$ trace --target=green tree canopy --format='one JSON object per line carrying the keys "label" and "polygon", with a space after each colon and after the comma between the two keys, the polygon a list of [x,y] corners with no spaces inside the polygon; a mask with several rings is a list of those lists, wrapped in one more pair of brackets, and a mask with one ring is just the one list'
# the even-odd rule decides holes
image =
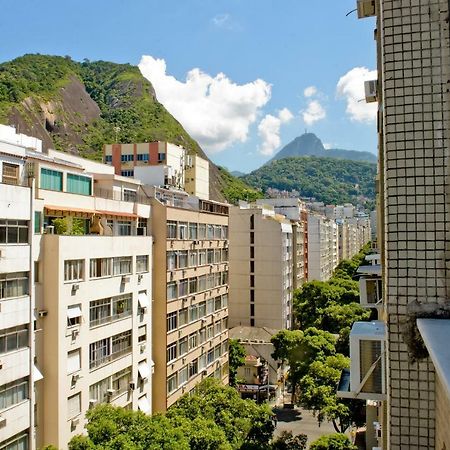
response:
{"label": "green tree canopy", "polygon": [[236,376],[238,368],[245,364],[245,358],[246,354],[245,349],[238,341],[233,339],[229,339],[229,382],[230,386],[236,386]]}
{"label": "green tree canopy", "polygon": [[343,434],[337,433],[335,434],[325,435],[321,437],[315,441],[310,445],[310,450],[355,450],[358,448],[352,444],[348,438],[348,437]]}

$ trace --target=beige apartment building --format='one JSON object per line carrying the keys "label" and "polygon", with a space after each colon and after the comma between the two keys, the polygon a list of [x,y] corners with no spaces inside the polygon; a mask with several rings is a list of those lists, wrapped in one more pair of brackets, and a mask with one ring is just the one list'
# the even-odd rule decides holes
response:
{"label": "beige apartment building", "polygon": [[209,161],[195,154],[189,154],[185,148],[168,142],[157,141],[153,142],[130,144],[109,144],[104,146],[104,162],[113,166],[116,174],[129,177],[134,177],[146,185],[153,186],[168,187],[178,189],[203,199],[209,199]]}
{"label": "beige apartment building", "polygon": [[293,235],[291,222],[283,216],[275,213],[273,207],[243,203],[238,207],[230,207],[230,303],[229,307],[230,321],[230,327],[240,326],[265,327],[276,329],[290,329],[292,325],[293,265]]}
{"label": "beige apartment building", "polygon": [[182,192],[154,187],[149,194],[153,197],[152,206],[152,234],[154,238],[154,263],[153,277],[154,293],[153,316],[153,356],[155,363],[155,371],[153,377],[153,411],[165,411],[184,394],[193,390],[198,383],[206,377],[213,376],[228,384],[228,225],[229,205],[199,199]]}
{"label": "beige apartment building", "polygon": [[[359,18],[376,16],[376,32],[378,79],[365,81],[366,101],[378,101],[379,159],[379,180],[377,206],[377,241],[381,252],[382,306],[379,310],[379,321],[371,328],[372,344],[351,348],[352,371],[363,367],[350,389],[354,397],[359,397],[363,385],[369,407],[377,410],[377,448],[394,450],[413,449],[433,449],[442,450],[450,448],[449,414],[450,410],[450,355],[449,351],[450,329],[448,317],[450,276],[448,197],[450,108],[448,83],[450,78],[450,55],[449,2],[444,0],[379,0],[375,2],[359,0],[357,4]],[[370,285],[366,276],[366,289],[361,291],[361,300],[373,302],[380,290],[373,279]],[[355,324],[349,340],[357,341],[361,325]],[[364,359],[362,367],[358,361]]]}

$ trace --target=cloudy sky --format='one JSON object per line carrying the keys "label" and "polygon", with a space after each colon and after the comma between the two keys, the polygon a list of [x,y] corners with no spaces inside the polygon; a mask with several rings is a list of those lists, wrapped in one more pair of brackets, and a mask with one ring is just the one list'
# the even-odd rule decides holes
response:
{"label": "cloudy sky", "polygon": [[306,131],[316,133],[328,147],[376,152],[375,104],[365,104],[363,81],[375,78],[375,44],[373,40],[374,19],[357,20],[355,11],[346,15],[356,7],[356,0],[286,0],[280,3],[273,0],[86,0],[47,1],[23,0],[19,2],[4,2],[0,19],[0,61],[5,61],[26,53],[69,55],[74,59],[107,60],[138,65],[143,73],[154,85],[158,98],[201,145],[213,161],[230,169],[247,172],[260,166],[292,139]]}

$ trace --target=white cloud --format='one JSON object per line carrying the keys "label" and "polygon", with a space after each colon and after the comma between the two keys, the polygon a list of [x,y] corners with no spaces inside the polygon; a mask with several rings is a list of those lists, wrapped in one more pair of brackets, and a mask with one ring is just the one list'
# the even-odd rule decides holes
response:
{"label": "white cloud", "polygon": [[326,117],[326,112],[325,110],[318,100],[309,100],[306,110],[301,111],[303,120],[306,125],[312,125],[316,122],[320,121]]}
{"label": "white cloud", "polygon": [[197,140],[204,149],[210,153],[222,151],[236,142],[246,142],[250,125],[255,122],[261,109],[269,100],[271,96],[271,85],[261,79],[240,85],[233,82],[224,74],[220,73],[213,77],[197,68],[188,71],[185,81],[180,81],[166,73],[166,63],[164,59],[156,59],[151,56],[143,55],[138,66],[142,73],[154,86],[158,99],[168,110],[185,128],[192,137]]}
{"label": "white cloud", "polygon": [[377,110],[377,103],[365,103],[364,81],[369,80],[377,79],[377,71],[372,69],[372,71],[365,67],[355,67],[340,78],[337,84],[337,96],[345,98],[347,104],[346,111],[352,121],[367,123],[371,123],[376,120]]}
{"label": "white cloud", "polygon": [[329,143],[325,143],[324,141],[323,145],[325,149],[329,149],[333,148],[333,144]]}
{"label": "white cloud", "polygon": [[272,155],[276,149],[280,146],[281,142],[280,137],[280,130],[281,124],[287,123],[292,120],[294,116],[287,108],[284,108],[279,111],[277,117],[270,114],[267,114],[261,121],[258,126],[258,134],[261,138],[262,142],[258,149],[261,154],[268,156]]}
{"label": "white cloud", "polygon": [[222,13],[224,14],[219,14],[215,16],[211,19],[211,21],[216,27],[224,29],[231,30],[235,29],[236,25],[233,20],[230,14],[226,13]]}
{"label": "white cloud", "polygon": [[310,86],[304,89],[304,96],[308,98],[313,96],[317,94],[317,88],[314,86]]}

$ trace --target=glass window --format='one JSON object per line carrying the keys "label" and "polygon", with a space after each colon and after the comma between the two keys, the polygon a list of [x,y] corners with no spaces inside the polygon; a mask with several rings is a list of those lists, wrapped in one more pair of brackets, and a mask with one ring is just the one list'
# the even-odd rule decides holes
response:
{"label": "glass window", "polygon": [[0,386],[0,410],[2,410],[21,402],[22,401],[28,399],[28,381],[25,377],[20,379]]}
{"label": "glass window", "polygon": [[197,332],[195,332],[189,335],[189,350],[195,349],[197,347],[198,343],[198,336]]}
{"label": "glass window", "polygon": [[198,252],[196,251],[190,251],[189,254],[189,266],[192,267],[196,267],[198,263]]}
{"label": "glass window", "polygon": [[212,363],[214,360],[214,349],[212,349],[208,351],[207,356],[207,363],[208,365]]}
{"label": "glass window", "polygon": [[206,250],[200,250],[198,256],[198,262],[199,266],[201,266],[206,264]]}
{"label": "glass window", "polygon": [[19,166],[20,165],[3,162],[2,167],[2,181],[4,184],[17,185],[19,184]]}
{"label": "glass window", "polygon": [[124,275],[131,274],[132,272],[132,258],[133,257],[130,256],[126,257],[119,257],[113,258],[113,274],[116,275]]}
{"label": "glass window", "polygon": [[208,249],[207,252],[207,263],[210,264],[214,263],[214,250],[212,249]]}
{"label": "glass window", "polygon": [[212,224],[208,224],[207,227],[207,237],[209,240],[214,239],[214,226]]}
{"label": "glass window", "polygon": [[24,244],[28,243],[28,221],[24,220],[0,220],[0,244]]}
{"label": "glass window", "polygon": [[81,412],[81,393],[78,393],[68,398],[68,417],[69,419],[74,417],[80,414]]}
{"label": "glass window", "polygon": [[67,374],[71,374],[80,370],[81,368],[81,349],[78,349],[68,352],[67,357]]}
{"label": "glass window", "polygon": [[42,212],[38,211],[35,211],[34,214],[34,233],[39,234],[41,233],[42,223]]}
{"label": "glass window", "polygon": [[135,202],[137,197],[137,195],[136,191],[128,189],[123,189],[123,200],[129,202]]}
{"label": "glass window", "polygon": [[202,292],[202,291],[206,290],[206,275],[201,275],[203,276],[198,277],[198,292]]}
{"label": "glass window", "polygon": [[208,315],[214,313],[214,299],[208,299],[207,301],[207,305],[206,312]]}
{"label": "glass window", "polygon": [[134,170],[124,170],[122,171],[121,172],[121,176],[129,177],[133,177],[134,175]]}
{"label": "glass window", "polygon": [[134,154],[122,154],[121,157],[121,162],[129,162],[134,161]]}
{"label": "glass window", "polygon": [[29,287],[28,276],[27,272],[15,272],[17,273],[0,274],[0,299],[10,298],[28,295],[29,291]]}
{"label": "glass window", "polygon": [[69,305],[67,308],[67,326],[70,327],[78,325],[80,325],[81,321],[82,314],[81,311],[81,304],[76,304],[74,305]]}
{"label": "glass window", "polygon": [[40,188],[49,190],[62,191],[63,183],[63,176],[62,172],[44,168],[41,167]]}
{"label": "glass window", "polygon": [[222,227],[219,225],[214,225],[214,238],[217,239],[221,239],[222,231]]}
{"label": "glass window", "polygon": [[84,176],[73,174],[68,173],[67,176],[67,189],[66,187],[67,192],[72,193],[84,195],[92,195],[92,179]]}
{"label": "glass window", "polygon": [[177,267],[177,252],[175,251],[168,251],[167,254],[167,270],[172,271],[170,270],[175,270]]}
{"label": "glass window", "polygon": [[106,399],[108,389],[110,389],[110,377],[108,377],[90,386],[89,391],[89,399],[94,401],[97,402],[104,402]]}
{"label": "glass window", "polygon": [[111,380],[111,387],[115,392],[113,394],[118,395],[128,391],[130,383],[132,379],[132,370],[130,366],[112,375]]}
{"label": "glass window", "polygon": [[0,330],[0,354],[15,351],[24,348],[28,347],[28,327],[25,325],[16,327]]}
{"label": "glass window", "polygon": [[169,394],[176,390],[178,388],[177,377],[177,373],[175,373],[168,378],[167,383],[167,393],[169,393]]}
{"label": "glass window", "polygon": [[197,374],[198,372],[198,359],[196,359],[189,363],[189,376],[190,378]]}
{"label": "glass window", "polygon": [[79,259],[77,260],[68,260],[64,261],[64,281],[79,281],[83,280],[84,273],[84,259]]}
{"label": "glass window", "polygon": [[182,279],[184,280],[180,280],[178,286],[178,297],[183,297],[187,295],[188,295],[188,279]]}
{"label": "glass window", "polygon": [[197,238],[197,223],[189,223],[189,239],[194,240],[198,239]]}
{"label": "glass window", "polygon": [[186,325],[188,322],[188,309],[186,308],[182,308],[184,309],[179,310],[178,315],[178,320],[179,324],[177,325],[181,326]]}
{"label": "glass window", "polygon": [[177,222],[175,221],[167,221],[167,238],[170,239],[176,239],[177,237]]}
{"label": "glass window", "polygon": [[175,360],[177,357],[177,343],[173,343],[167,346],[167,362],[169,362]]}
{"label": "glass window", "polygon": [[97,278],[104,277],[112,275],[112,258],[96,258],[94,259],[90,259],[90,278]]}
{"label": "glass window", "polygon": [[206,238],[206,224],[198,224],[198,238],[202,240]]}
{"label": "glass window", "polygon": [[149,159],[149,154],[137,154],[137,160],[140,161],[148,161]]}
{"label": "glass window", "polygon": [[201,318],[205,316],[206,314],[206,302],[204,301],[198,304],[198,317]]}
{"label": "glass window", "polygon": [[187,353],[188,351],[188,339],[189,338],[185,337],[179,340],[179,356],[181,356]]}
{"label": "glass window", "polygon": [[193,305],[189,307],[189,321],[192,322],[198,320],[198,310],[197,305]]}
{"label": "glass window", "polygon": [[149,268],[148,267],[148,262],[149,260],[148,255],[137,255],[136,258],[136,273],[139,273],[148,272]]}
{"label": "glass window", "polygon": [[199,330],[199,345],[204,343],[206,340],[206,330],[207,329],[203,328]]}
{"label": "glass window", "polygon": [[105,155],[105,163],[111,163],[112,161],[112,155]]}
{"label": "glass window", "polygon": [[188,250],[178,251],[178,268],[183,269],[181,268],[186,268],[188,265]]}
{"label": "glass window", "polygon": [[189,293],[191,294],[195,294],[197,291],[197,278],[195,277],[189,279]]}
{"label": "glass window", "polygon": [[29,443],[28,435],[29,434],[25,432],[14,436],[6,441],[3,441],[0,445],[0,450],[28,450],[29,448],[28,441]]}
{"label": "glass window", "polygon": [[206,366],[206,354],[207,353],[203,354],[198,358],[198,369],[199,371],[204,369]]}
{"label": "glass window", "polygon": [[176,329],[177,327],[177,312],[173,312],[168,314],[167,315],[167,330],[168,332]]}
{"label": "glass window", "polygon": [[214,302],[214,310],[217,311],[221,309],[222,305],[221,296],[217,296],[219,297],[215,297]]}
{"label": "glass window", "polygon": [[171,282],[167,283],[167,300],[172,300],[176,298],[177,298],[177,283],[175,282]]}
{"label": "glass window", "polygon": [[132,225],[131,221],[123,221],[119,220],[117,223],[118,235],[123,236],[131,236],[132,234]]}
{"label": "glass window", "polygon": [[178,226],[179,234],[179,239],[182,240],[188,239],[188,226],[186,222],[179,222]]}
{"label": "glass window", "polygon": [[183,385],[183,384],[187,383],[189,371],[188,372],[188,367],[186,364],[186,366],[179,370],[178,374],[179,386]]}

